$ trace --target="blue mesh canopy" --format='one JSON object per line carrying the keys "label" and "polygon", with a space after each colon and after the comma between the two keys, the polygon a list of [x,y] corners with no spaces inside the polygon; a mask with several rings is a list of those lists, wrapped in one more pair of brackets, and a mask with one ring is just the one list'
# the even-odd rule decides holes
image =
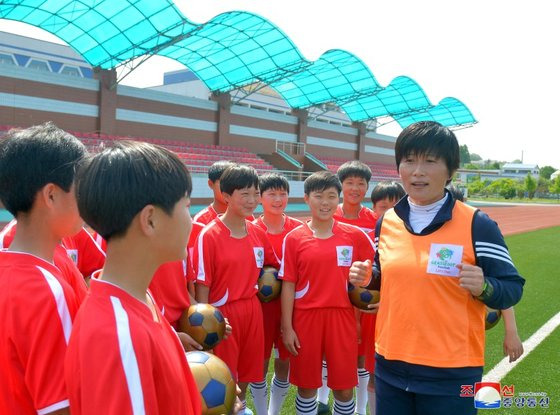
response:
{"label": "blue mesh canopy", "polygon": [[423,111],[410,113],[401,117],[395,117],[400,126],[404,128],[415,122],[422,121],[435,121],[445,126],[449,127],[472,124],[475,120],[470,111],[462,102],[455,98],[451,97],[448,97],[441,100],[438,105],[430,107]]}
{"label": "blue mesh canopy", "polygon": [[386,87],[381,89],[377,94],[359,98],[351,102],[341,105],[341,109],[347,113],[350,119],[357,121],[362,121],[370,119],[389,115],[393,116],[419,110],[428,108],[432,106],[423,90],[415,81],[408,77],[401,76],[392,80],[390,84]]}
{"label": "blue mesh canopy", "polygon": [[370,95],[382,89],[367,66],[356,56],[344,50],[331,50],[326,52],[316,61],[309,64],[305,69],[298,73],[288,75],[277,81],[270,83],[271,87],[275,89],[292,108],[304,108],[328,102],[340,103],[358,96]]}
{"label": "blue mesh canopy", "polygon": [[191,22],[181,13],[172,0],[0,0],[0,18],[24,22],[44,29],[66,42],[94,67],[110,69],[142,56],[159,55],[173,59],[188,67],[212,92],[226,92],[256,83],[269,85],[293,108],[306,108],[327,103],[334,103],[346,113],[351,121],[359,122],[386,116],[392,117],[402,126],[421,120],[432,119],[448,126],[472,124],[476,121],[466,106],[454,98],[446,98],[437,105],[431,104],[422,88],[410,78],[401,75],[385,87],[379,85],[371,71],[358,57],[344,50],[329,50],[314,62],[306,60],[291,40],[271,22],[252,13],[237,11],[223,13],[202,24]]}

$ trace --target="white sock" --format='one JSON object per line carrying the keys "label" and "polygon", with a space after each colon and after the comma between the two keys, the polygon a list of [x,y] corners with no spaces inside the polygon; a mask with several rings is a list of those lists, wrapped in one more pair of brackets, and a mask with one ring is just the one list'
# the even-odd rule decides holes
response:
{"label": "white sock", "polygon": [[358,368],[358,387],[356,393],[356,413],[358,414],[365,415],[366,413],[367,401],[368,403],[367,387],[369,380],[369,374],[367,370],[363,368]]}
{"label": "white sock", "polygon": [[328,404],[328,401],[330,389],[328,388],[327,383],[328,376],[327,365],[325,361],[323,361],[322,364],[322,385],[318,390],[318,401],[325,404]]}
{"label": "white sock", "polygon": [[261,382],[254,382],[250,384],[250,388],[256,412],[257,415],[265,415],[267,412],[267,384],[265,380]]}
{"label": "white sock", "polygon": [[246,400],[241,400],[241,408],[239,412],[238,411],[238,415],[243,415],[245,414],[246,404]]}
{"label": "white sock", "polygon": [[376,413],[376,397],[375,390],[369,390],[368,388],[368,405],[370,413],[370,415],[375,415]]}
{"label": "white sock", "polygon": [[295,401],[296,411],[296,415],[317,415],[317,398],[315,397],[309,398],[305,398],[301,397],[298,392],[296,399],[296,403]]}
{"label": "white sock", "polygon": [[289,388],[290,384],[287,380],[283,381],[278,379],[274,376],[271,383],[270,392],[270,398],[268,411],[268,415],[278,415],[282,407],[284,401],[288,393]]}
{"label": "white sock", "polygon": [[340,401],[335,398],[334,400],[333,411],[333,415],[354,415],[355,405],[354,399],[344,402]]}

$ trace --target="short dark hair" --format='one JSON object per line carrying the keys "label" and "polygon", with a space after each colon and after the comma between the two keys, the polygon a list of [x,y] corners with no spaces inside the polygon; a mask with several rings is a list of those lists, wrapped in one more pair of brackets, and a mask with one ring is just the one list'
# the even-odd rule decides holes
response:
{"label": "short dark hair", "polygon": [[225,170],[220,180],[220,188],[221,192],[232,195],[235,190],[244,189],[252,186],[259,190],[259,178],[255,169],[251,166],[234,164],[234,165]]}
{"label": "short dark hair", "polygon": [[309,196],[311,192],[321,192],[331,187],[336,188],[339,195],[342,189],[341,183],[337,175],[329,171],[320,171],[312,174],[304,181],[304,193]]}
{"label": "short dark hair", "polygon": [[192,184],[190,174],[185,166],[175,154],[165,148],[143,142],[117,141],[115,143],[90,159],[80,171],[78,183],[78,207],[82,218],[106,240],[124,235],[128,229],[134,217],[147,205],[155,205],[171,215],[174,206],[185,195],[189,196],[192,190]]}
{"label": "short dark hair", "polygon": [[365,164],[357,160],[355,160],[346,162],[339,167],[337,171],[337,176],[342,183],[346,178],[351,177],[356,177],[365,179],[367,183],[370,181],[372,174],[371,169]]}
{"label": "short dark hair", "polygon": [[7,132],[4,138],[0,142],[0,198],[6,209],[15,217],[19,213],[25,213],[31,210],[37,194],[44,186],[50,183],[57,185],[65,192],[69,192],[74,180],[77,169],[87,153],[85,146],[74,136],[60,129],[50,121],[43,124],[30,127],[26,129],[13,129]]}
{"label": "short dark hair", "polygon": [[289,194],[289,183],[286,177],[280,174],[276,173],[263,173],[259,178],[259,188],[261,194],[267,190],[271,189],[276,190],[284,190]]}
{"label": "short dark hair", "polygon": [[462,190],[458,187],[452,184],[450,184],[445,187],[449,190],[449,191],[454,199],[463,202],[464,200],[464,195]]}
{"label": "short dark hair", "polygon": [[223,174],[227,169],[235,164],[234,162],[227,160],[221,160],[214,163],[209,167],[208,174],[208,178],[211,182],[215,182],[220,179]]}
{"label": "short dark hair", "polygon": [[393,181],[385,181],[377,184],[372,190],[371,196],[371,200],[374,206],[378,202],[385,199],[393,200],[397,201],[404,197],[406,193],[404,189],[400,183]]}
{"label": "short dark hair", "polygon": [[395,156],[397,168],[398,169],[403,158],[413,155],[431,155],[444,160],[450,175],[454,173],[459,167],[460,162],[459,149],[459,145],[455,135],[450,129],[434,121],[422,121],[410,125],[404,129],[399,135],[396,141],[395,148]]}

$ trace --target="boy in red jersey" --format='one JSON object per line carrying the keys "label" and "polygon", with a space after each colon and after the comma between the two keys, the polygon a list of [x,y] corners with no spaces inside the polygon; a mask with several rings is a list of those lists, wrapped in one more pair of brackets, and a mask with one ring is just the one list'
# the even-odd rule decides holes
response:
{"label": "boy in red jersey", "polygon": [[[195,275],[194,274],[192,259],[194,244],[198,235],[204,226],[196,222],[192,222],[192,226],[187,248],[187,258],[182,260],[169,262],[161,265],[156,271],[150,284],[149,289],[162,314],[174,329],[178,329],[178,322],[182,314],[186,312],[191,304],[193,304]],[[185,346],[186,345],[192,346],[194,341],[189,337],[185,337],[181,334],[179,335]],[[96,240],[106,251],[106,241],[96,233]]]}
{"label": "boy in red jersey", "polygon": [[292,355],[290,362],[290,382],[299,387],[296,402],[296,414],[317,413],[316,392],[322,383],[321,368],[323,355],[329,369],[328,385],[333,391],[335,399],[333,414],[354,414],[353,388],[357,383],[357,331],[354,311],[347,294],[348,274],[353,258],[370,258],[373,253],[373,246],[366,234],[357,227],[338,222],[333,219],[339,200],[341,184],[336,175],[325,171],[312,174],[304,183],[305,200],[311,210],[311,220],[290,232],[285,238],[283,248],[283,261],[279,275],[283,279],[282,300],[282,325],[283,341]]}
{"label": "boy in red jersey", "polygon": [[209,223],[219,215],[224,213],[227,207],[227,205],[220,189],[220,179],[226,169],[236,164],[227,160],[222,160],[212,164],[208,171],[208,187],[213,191],[213,202],[207,207],[199,212],[193,217],[193,221],[201,223],[205,225]]}
{"label": "boy in red jersey", "polygon": [[[289,181],[283,176],[276,173],[267,173],[259,176],[259,185],[263,215],[253,222],[266,232],[267,237],[271,244],[276,256],[280,259],[282,258],[282,246],[285,235],[293,229],[303,224],[299,221],[284,214],[288,202],[289,192]],[[288,377],[289,369],[289,354],[282,341],[280,329],[281,325],[281,302],[279,298],[266,303],[261,303],[263,313],[265,346],[264,373],[266,378],[267,369],[273,345],[278,352],[274,362],[274,376],[272,380],[270,391],[270,401],[268,411],[268,415],[278,415],[288,391],[289,385]],[[267,395],[266,380],[258,384],[251,384],[251,390],[255,399],[266,399]]]}
{"label": "boy in red jersey", "polygon": [[[239,383],[241,391],[240,398],[245,405],[245,392],[249,382],[263,382],[264,341],[263,322],[261,305],[256,295],[256,283],[263,265],[279,266],[278,261],[264,231],[247,220],[259,203],[258,175],[252,167],[241,165],[235,165],[226,170],[220,180],[221,191],[227,204],[226,212],[209,223],[199,235],[194,260],[197,267],[196,300],[203,303],[210,303],[220,309],[233,328],[232,334],[227,340],[223,340],[213,351],[226,363]],[[267,413],[266,402],[256,401],[257,414],[261,415]]]}
{"label": "boy in red jersey", "polygon": [[85,147],[74,137],[49,123],[22,130],[11,130],[0,143],[0,198],[5,207],[18,220],[18,228],[8,250],[0,250],[0,314],[3,320],[0,342],[0,414],[68,414],[68,396],[64,382],[64,358],[74,318],[80,304],[76,294],[58,267],[52,263],[62,238],[77,233],[82,225],[76,202],[74,180],[76,170],[86,153]]}
{"label": "boy in red jersey", "polygon": [[[334,220],[360,227],[365,233],[374,232],[376,218],[372,210],[362,205],[372,175],[371,170],[367,165],[357,160],[353,160],[342,164],[337,171],[337,175],[342,185],[343,202],[338,205]],[[371,321],[376,317],[371,314],[361,313],[356,310],[356,317],[360,326],[359,335],[358,358],[358,387],[356,393],[356,414],[365,414],[367,402],[367,387],[369,374],[365,367],[365,346],[369,332],[363,329],[371,326]],[[325,413],[328,409],[328,398],[329,390],[327,386],[327,368],[323,363],[323,386],[318,390],[319,413]]]}
{"label": "boy in red jersey", "polygon": [[337,175],[341,183],[343,200],[337,207],[334,219],[338,221],[360,227],[366,233],[374,231],[376,218],[372,210],[362,205],[365,196],[369,186],[369,182],[372,175],[370,168],[365,164],[359,161],[355,160],[342,164],[337,171]]}
{"label": "boy in red jersey", "polygon": [[78,313],[66,356],[65,375],[72,414],[129,413],[196,415],[201,411],[200,396],[186,360],[184,350],[175,332],[162,315],[148,291],[148,287],[157,268],[164,263],[183,259],[191,226],[191,219],[188,211],[192,186],[189,172],[176,155],[166,149],[145,143],[133,142],[116,142],[113,146],[104,150],[89,161],[81,173],[78,185],[78,206],[85,221],[107,241],[107,259],[101,274],[90,281],[90,293]]}
{"label": "boy in red jersey", "polygon": [[[101,247],[95,242],[93,238],[85,228],[82,228],[77,234],[63,238],[61,241],[62,250],[78,270],[83,279],[87,281],[93,272],[102,268],[105,260],[105,254]],[[0,233],[0,248],[5,247],[9,247],[17,230],[17,220],[14,219],[4,227]],[[55,256],[55,265],[60,266],[57,262]]]}

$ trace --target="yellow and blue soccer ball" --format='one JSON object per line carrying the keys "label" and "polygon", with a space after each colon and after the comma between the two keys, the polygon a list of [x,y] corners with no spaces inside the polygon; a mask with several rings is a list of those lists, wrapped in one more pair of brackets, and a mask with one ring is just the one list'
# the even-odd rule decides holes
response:
{"label": "yellow and blue soccer ball", "polygon": [[281,292],[282,282],[278,278],[278,270],[271,266],[264,266],[261,270],[257,283],[258,290],[257,295],[260,301],[266,303],[271,301],[279,297]]}
{"label": "yellow and blue soccer ball", "polygon": [[348,284],[348,295],[351,303],[356,307],[363,310],[369,310],[368,305],[378,303],[380,299],[380,290],[372,290],[361,287],[357,287],[351,284]]}
{"label": "yellow and blue soccer ball", "polygon": [[206,352],[196,351],[186,353],[187,360],[201,396],[203,415],[215,415],[228,414],[232,411],[236,395],[236,385],[233,379],[231,372],[226,364],[216,356]]}
{"label": "yellow and blue soccer ball", "polygon": [[223,338],[226,327],[225,320],[221,312],[215,307],[209,304],[204,304],[200,303],[195,305],[191,305],[186,313],[183,313],[179,321],[179,330],[188,334],[198,343],[203,347],[203,350],[209,350],[214,348]]}
{"label": "yellow and blue soccer ball", "polygon": [[487,307],[486,308],[485,329],[488,330],[492,328],[497,325],[500,320],[502,315],[501,310],[491,309],[493,308]]}

